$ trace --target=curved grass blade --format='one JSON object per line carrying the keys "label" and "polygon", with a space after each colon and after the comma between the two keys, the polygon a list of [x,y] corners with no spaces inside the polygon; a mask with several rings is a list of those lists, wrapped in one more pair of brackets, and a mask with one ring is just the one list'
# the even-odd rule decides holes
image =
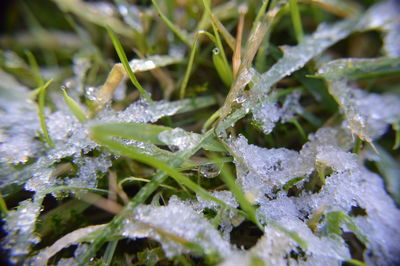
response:
{"label": "curved grass blade", "polygon": [[125,53],[120,42],[110,27],[107,27],[107,31],[110,37],[121,62],[123,64],[124,68],[128,75],[131,81],[138,90],[142,97],[144,97],[147,101],[151,103],[152,101],[150,97],[137,80],[130,66]]}
{"label": "curved grass blade", "polygon": [[48,143],[50,147],[54,147],[54,143],[48,133],[47,125],[46,124],[44,111],[45,101],[45,95],[47,87],[51,84],[52,80],[50,80],[40,87],[38,91],[39,95],[38,96],[39,118],[42,131],[47,143]]}
{"label": "curved grass blade", "polygon": [[36,60],[33,54],[29,51],[25,51],[25,53],[28,59],[30,67],[32,68],[33,75],[35,80],[36,84],[37,87],[41,87],[45,84],[40,74],[40,70]]}
{"label": "curved grass blade", "polygon": [[93,132],[96,132],[96,135],[103,137],[108,137],[112,136],[140,141],[157,145],[164,145],[164,143],[159,140],[158,135],[162,132],[166,130],[171,130],[171,128],[167,127],[149,124],[129,123],[109,123],[105,124],[97,125],[92,127]]}
{"label": "curved grass blade", "polygon": [[100,135],[95,131],[91,129],[91,135],[94,140],[100,144],[107,147],[113,151],[120,155],[125,156],[158,169],[166,173],[170,176],[174,178],[177,182],[183,184],[190,189],[206,200],[210,200],[215,202],[225,207],[230,208],[226,203],[211,195],[211,194],[191,180],[170,166],[165,162],[158,159],[152,156],[138,152],[134,147],[129,147],[115,140],[113,140],[103,135]]}
{"label": "curved grass blade", "polygon": [[162,19],[173,32],[187,45],[190,47],[191,46],[191,42],[187,37],[185,33],[183,32],[178,28],[163,14],[156,1],[154,0],[152,0],[152,2],[156,10]]}
{"label": "curved grass blade", "polygon": [[[238,201],[240,206],[244,211],[247,215],[250,220],[259,227],[259,228],[262,232],[264,229],[260,222],[258,221],[255,208],[252,205],[247,199],[245,195],[238,185],[236,183],[233,174],[228,167],[224,164],[223,165],[220,170],[221,170],[221,177],[225,184],[227,185],[229,189],[234,195]],[[210,159],[216,161],[220,160],[217,156],[213,155],[209,155]]]}
{"label": "curved grass blade", "polygon": [[233,82],[233,76],[232,72],[230,68],[225,62],[219,48],[214,48],[212,52],[213,54],[212,53],[213,62],[219,76],[227,87],[231,86]]}
{"label": "curved grass blade", "polygon": [[69,96],[68,95],[65,89],[63,87],[62,92],[63,90],[64,99],[69,109],[74,116],[81,122],[87,121],[88,118],[87,117],[85,113],[74,99]]}
{"label": "curved grass blade", "polygon": [[289,4],[292,21],[294,28],[296,39],[299,44],[302,40],[304,36],[303,29],[301,21],[299,9],[297,4],[297,0],[289,0]]}

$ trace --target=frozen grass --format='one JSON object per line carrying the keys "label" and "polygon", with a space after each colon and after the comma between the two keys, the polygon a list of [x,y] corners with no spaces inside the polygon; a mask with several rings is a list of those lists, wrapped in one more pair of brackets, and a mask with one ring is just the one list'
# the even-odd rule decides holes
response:
{"label": "frozen grass", "polygon": [[[11,22],[6,28],[11,34],[0,34],[0,115],[0,207],[5,235],[1,240],[5,248],[2,255],[8,263],[40,265],[319,265],[392,265],[400,263],[399,157],[400,115],[399,2],[394,0],[380,1],[317,0],[211,1],[139,1],[117,0],[111,1],[55,0],[43,3],[22,0],[14,2],[7,16]],[[16,17],[27,17],[26,24],[10,19]]]}

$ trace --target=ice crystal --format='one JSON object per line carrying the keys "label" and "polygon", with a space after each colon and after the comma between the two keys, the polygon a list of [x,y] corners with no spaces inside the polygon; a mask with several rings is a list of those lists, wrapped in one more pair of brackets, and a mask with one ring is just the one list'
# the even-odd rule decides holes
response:
{"label": "ice crystal", "polygon": [[280,187],[292,178],[304,176],[310,173],[313,166],[306,163],[298,152],[283,148],[275,149],[265,149],[254,145],[248,144],[246,139],[242,135],[240,137],[232,141],[231,146],[235,159],[235,163],[240,170],[239,177],[239,181],[242,185],[244,190],[249,192],[252,191],[252,195],[256,198],[264,193],[271,193],[274,187]]}
{"label": "ice crystal", "polygon": [[0,157],[2,161],[13,164],[24,163],[28,161],[28,159],[36,156],[40,150],[40,143],[35,139],[36,135],[36,131],[40,129],[37,114],[37,110],[35,104],[29,100],[29,93],[27,88],[21,85],[11,76],[0,70],[0,75],[2,82],[0,86],[0,114],[2,118],[0,121],[0,133],[1,137],[0,144]]}
{"label": "ice crystal", "polygon": [[139,32],[142,32],[143,28],[140,17],[141,13],[141,11],[134,5],[130,5],[123,1],[119,1],[118,8],[118,10],[125,22],[134,29]]}
{"label": "ice crystal", "polygon": [[238,265],[252,265],[252,260],[261,260],[268,265],[287,265],[287,258],[290,251],[296,247],[296,243],[292,239],[282,232],[271,226],[266,226],[265,228],[264,235],[258,240],[257,244],[253,247],[247,252],[240,251],[236,252],[231,256],[224,261],[219,265],[225,266]]}
{"label": "ice crystal", "polygon": [[[124,237],[137,238],[150,237],[160,242],[166,255],[169,257],[187,252],[187,248],[182,244],[186,243],[195,243],[202,247],[207,255],[216,251],[223,257],[229,256],[232,252],[232,249],[228,243],[222,239],[218,231],[203,217],[181,201],[177,200],[173,200],[166,206],[150,206],[142,205],[137,207],[132,214],[132,216],[126,220],[121,233]],[[177,243],[176,239],[180,239]]]}
{"label": "ice crystal", "polygon": [[195,133],[191,133],[184,130],[180,128],[176,128],[172,130],[167,130],[160,133],[159,135],[159,139],[164,143],[169,146],[169,147],[172,151],[179,150],[187,150],[193,148],[198,142],[201,139],[201,135]]}
{"label": "ice crystal", "polygon": [[36,195],[33,200],[29,199],[24,201],[20,203],[17,209],[9,212],[5,218],[6,224],[5,229],[8,233],[4,241],[4,246],[11,249],[11,256],[15,259],[22,256],[28,254],[32,245],[37,244],[40,240],[39,236],[35,234],[36,221],[41,211],[42,207],[41,205],[44,197],[44,195]]}
{"label": "ice crystal", "polygon": [[100,112],[98,116],[98,120],[102,122],[132,122],[141,123],[154,122],[161,118],[161,117],[173,115],[174,114],[185,107],[189,101],[185,100],[173,103],[166,101],[161,101],[153,103],[149,103],[142,99],[130,105],[124,110],[118,112],[108,108]]}
{"label": "ice crystal", "polygon": [[[347,126],[351,131],[362,139],[370,142],[384,134],[387,129],[389,124],[392,124],[400,120],[400,98],[394,94],[380,94],[368,93],[362,90],[348,86],[346,76],[350,76],[357,72],[359,68],[367,67],[371,60],[367,59],[344,59],[333,61],[320,68],[319,73],[328,79],[329,88],[329,92],[339,104],[346,117],[346,122]],[[384,59],[375,62],[385,62]]]}
{"label": "ice crystal", "polygon": [[[385,191],[381,178],[360,166],[356,155],[345,151],[351,142],[349,134],[344,129],[323,128],[314,135],[310,136],[310,142],[304,145],[300,153],[283,149],[266,149],[247,144],[246,140],[242,136],[232,142],[233,153],[237,156],[236,163],[239,183],[247,194],[255,195],[260,207],[257,211],[261,217],[265,217],[277,221],[287,229],[298,233],[308,244],[307,263],[324,261],[334,258],[337,264],[342,260],[349,259],[348,251],[342,240],[331,236],[320,238],[314,235],[308,227],[300,221],[311,217],[313,213],[322,209],[347,213],[355,206],[360,207],[366,210],[367,216],[353,217],[363,234],[367,235],[370,241],[367,247],[374,255],[367,259],[372,263],[376,263],[378,258],[386,263],[393,263],[396,259],[389,255],[398,253],[400,231],[396,226],[400,221],[400,212]],[[310,174],[318,163],[332,168],[334,173],[326,178],[326,183],[318,193],[304,192],[296,197],[288,197],[283,191],[271,195],[272,186],[280,185],[291,177],[298,176],[291,173],[306,176]],[[272,177],[280,177],[276,182]]]}
{"label": "ice crystal", "polygon": [[158,55],[154,55],[149,57],[145,59],[134,59],[129,62],[129,64],[133,72],[138,72],[151,70],[158,67],[161,67],[179,62],[182,59],[181,56]]}
{"label": "ice crystal", "polygon": [[56,161],[66,157],[75,156],[80,157],[81,152],[85,154],[97,147],[98,145],[89,138],[88,133],[88,128],[82,123],[77,120],[72,114],[61,111],[56,111],[49,116],[48,121],[48,127],[49,133],[53,140],[56,144],[54,149],[49,151],[48,155],[47,155],[49,159]]}
{"label": "ice crystal", "polygon": [[[280,121],[284,123],[288,120],[294,117],[295,114],[301,112],[301,107],[299,104],[299,100],[301,95],[301,91],[295,91],[294,93],[290,94],[286,98],[281,108],[279,105],[274,99],[274,93],[269,97],[270,99],[263,102],[259,104],[256,108],[252,108],[253,110],[253,117],[256,122],[260,123],[264,133],[267,134],[271,133],[277,122]],[[250,104],[244,103],[244,107]]]}

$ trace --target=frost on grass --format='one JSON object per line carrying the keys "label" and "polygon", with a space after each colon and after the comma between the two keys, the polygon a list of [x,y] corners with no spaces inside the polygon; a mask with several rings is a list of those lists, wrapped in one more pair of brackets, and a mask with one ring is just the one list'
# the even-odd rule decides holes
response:
{"label": "frost on grass", "polygon": [[[340,106],[346,118],[345,122],[348,128],[361,139],[370,142],[384,134],[390,124],[397,123],[400,119],[400,97],[395,94],[382,94],[368,93],[360,89],[349,86],[349,78],[357,77],[369,71],[381,72],[382,71],[394,71],[391,69],[398,69],[400,64],[398,61],[389,59],[381,58],[383,59],[344,59],[332,61],[326,64],[319,69],[318,73],[327,79],[329,92],[333,96]],[[378,67],[373,67],[375,62]]]}
{"label": "frost on grass", "polygon": [[[255,121],[259,123],[265,134],[271,133],[277,122],[285,123],[286,122],[294,117],[296,113],[300,113],[302,108],[299,103],[299,100],[301,95],[301,91],[295,91],[287,96],[281,107],[279,105],[274,99],[276,98],[273,94],[266,100],[261,103],[254,108],[253,109],[253,117]],[[246,102],[244,105],[247,106]]]}
{"label": "frost on grass", "polygon": [[39,152],[41,150],[40,143],[36,138],[37,130],[39,130],[39,125],[36,106],[33,102],[29,100],[29,92],[27,88],[20,84],[10,75],[0,70],[0,77],[2,81],[0,87],[0,114],[2,118],[0,120],[0,157],[2,162],[11,164],[26,163],[30,157],[31,158],[35,157]]}
{"label": "frost on grass", "polygon": [[[190,111],[190,106],[192,105],[192,101],[188,99],[172,102],[164,101],[164,100],[152,103],[148,103],[145,99],[141,99],[128,106],[125,110],[121,111],[116,111],[108,107],[107,107],[98,114],[97,119],[100,122],[127,122],[144,123],[155,122],[161,118],[165,116],[170,116],[175,114],[179,112],[183,112],[189,109]],[[202,98],[198,98],[200,99],[195,103],[193,103],[196,107],[197,104],[201,106],[203,105],[207,106],[208,104],[204,102]]]}
{"label": "frost on grass", "polygon": [[400,57],[400,49],[399,45],[400,39],[400,19],[399,15],[400,11],[400,5],[399,1],[395,0],[389,0],[378,3],[367,13],[365,17],[364,22],[368,27],[373,28],[377,28],[383,30],[384,34],[384,50],[387,56],[396,57]]}
{"label": "frost on grass", "polygon": [[[5,229],[8,233],[3,243],[5,248],[9,248],[11,250],[11,254],[14,259],[20,257],[22,257],[28,254],[32,245],[36,244],[40,241],[40,237],[35,234],[36,221],[42,209],[42,202],[45,195],[37,195],[32,199],[28,199],[20,203],[17,209],[9,212],[5,218],[6,223],[5,225]],[[15,263],[16,261],[12,261]]]}
{"label": "frost on grass", "polygon": [[217,230],[203,217],[188,206],[179,200],[172,198],[167,206],[152,206],[142,205],[137,207],[126,221],[122,230],[121,234],[126,237],[133,238],[139,238],[148,237],[156,240],[160,242],[167,257],[171,257],[180,254],[190,252],[190,247],[194,244],[200,247],[205,254],[210,254],[217,252],[220,256],[225,257],[229,256],[233,252],[228,242],[224,241]]}
{"label": "frost on grass", "polygon": [[201,137],[201,135],[193,133],[188,132],[180,128],[176,128],[172,130],[167,130],[160,133],[159,135],[159,139],[169,147],[172,151],[179,150],[187,150],[192,148],[200,141]]}
{"label": "frost on grass", "polygon": [[[400,245],[400,231],[396,225],[400,222],[400,212],[386,192],[381,178],[360,165],[357,155],[346,151],[351,144],[351,135],[346,129],[338,128],[322,128],[314,135],[310,136],[310,142],[305,144],[300,152],[292,151],[285,149],[267,149],[248,144],[244,136],[232,141],[231,145],[235,158],[238,175],[238,182],[248,197],[252,198],[261,205],[257,211],[260,217],[272,219],[285,228],[296,232],[308,243],[307,262],[320,263],[326,260],[335,260],[336,264],[343,260],[349,259],[349,252],[342,238],[336,235],[316,236],[306,225],[314,214],[318,212],[341,211],[345,213],[350,213],[352,209],[358,207],[364,209],[368,215],[353,217],[354,222],[358,227],[360,232],[368,238],[369,242],[365,243],[367,247],[367,261],[373,264],[378,262],[393,263],[397,259],[390,254],[398,254]],[[333,170],[333,173],[326,177],[325,183],[319,192],[313,193],[305,189],[303,181],[296,185],[301,192],[298,196],[290,196],[279,187],[292,178],[300,176],[311,178],[311,174],[322,165]],[[342,230],[351,230],[342,224]],[[318,227],[322,230],[322,224]]]}
{"label": "frost on grass", "polygon": [[271,194],[274,188],[280,187],[293,178],[304,176],[311,172],[312,168],[300,155],[298,152],[283,148],[275,149],[265,149],[248,143],[244,136],[240,136],[240,137],[232,141],[231,146],[237,168],[239,180],[245,192],[251,193],[250,197],[254,197],[255,201],[264,194]]}

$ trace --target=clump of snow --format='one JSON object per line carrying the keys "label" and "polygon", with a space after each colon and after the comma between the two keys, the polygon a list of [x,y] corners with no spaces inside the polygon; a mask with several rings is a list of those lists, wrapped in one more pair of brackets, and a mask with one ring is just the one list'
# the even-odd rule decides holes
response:
{"label": "clump of snow", "polygon": [[[276,123],[280,121],[283,123],[287,122],[289,119],[293,118],[295,114],[300,112],[301,108],[299,101],[301,95],[301,91],[296,91],[286,96],[286,97],[282,107],[279,107],[278,103],[273,100],[275,98],[273,94],[270,96],[271,100],[268,100],[260,104],[256,107],[252,108],[253,116],[254,120],[260,124],[265,134],[271,133]],[[247,106],[246,102],[244,105]]]}
{"label": "clump of snow", "polygon": [[252,191],[252,194],[256,199],[264,193],[271,193],[274,187],[279,187],[283,185],[291,179],[297,177],[301,177],[309,174],[312,170],[312,165],[307,165],[298,152],[283,148],[275,149],[266,149],[248,143],[244,136],[239,136],[236,140],[232,140],[230,146],[232,150],[237,168],[240,169],[238,176],[239,176],[239,182],[246,193]]}
{"label": "clump of snow", "polygon": [[175,128],[172,130],[166,130],[160,133],[159,135],[159,139],[164,143],[169,146],[169,147],[172,151],[179,150],[187,150],[192,148],[200,141],[201,137],[201,135],[193,133],[188,132],[180,128]]}
{"label": "clump of snow", "polygon": [[[207,255],[217,251],[222,257],[227,257],[232,253],[232,249],[228,242],[224,241],[217,230],[203,217],[187,205],[176,199],[170,201],[167,206],[152,206],[142,205],[137,207],[129,218],[125,222],[121,234],[126,237],[137,238],[149,237],[160,242],[167,257],[171,257],[180,254],[188,252],[188,249],[182,243],[195,243],[202,247]],[[174,237],[180,239],[180,241],[174,241]]]}
{"label": "clump of snow", "polygon": [[8,233],[4,240],[3,244],[5,248],[9,248],[13,259],[15,264],[17,261],[14,259],[24,256],[28,254],[32,245],[36,244],[40,241],[40,237],[35,233],[36,221],[42,209],[42,202],[45,195],[40,195],[36,194],[33,200],[29,199],[24,201],[20,203],[17,209],[8,212],[5,218],[6,223],[5,225],[5,229]]}
{"label": "clump of snow", "polygon": [[2,81],[0,87],[0,115],[3,119],[0,119],[0,160],[4,162],[13,164],[26,163],[29,158],[33,158],[39,154],[42,151],[40,143],[36,138],[37,132],[40,128],[37,113],[37,109],[33,101],[29,100],[29,93],[28,89],[20,84],[10,75],[0,70],[0,77]]}

